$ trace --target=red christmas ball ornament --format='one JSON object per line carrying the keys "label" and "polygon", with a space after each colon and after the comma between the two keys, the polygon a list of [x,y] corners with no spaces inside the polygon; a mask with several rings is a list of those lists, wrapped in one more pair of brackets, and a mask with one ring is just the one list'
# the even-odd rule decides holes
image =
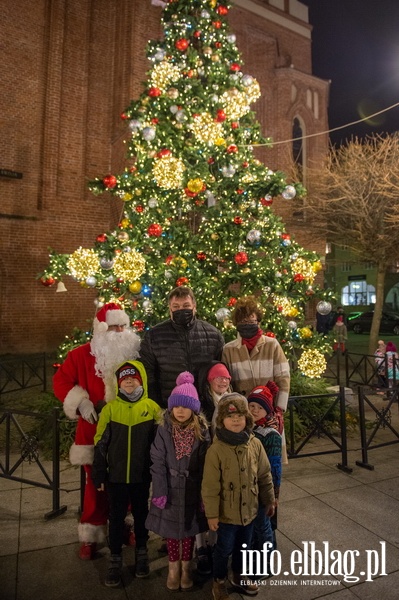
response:
{"label": "red christmas ball ornament", "polygon": [[193,198],[197,196],[197,192],[193,192],[188,189],[189,188],[184,188],[185,194],[189,197]]}
{"label": "red christmas ball ornament", "polygon": [[218,20],[213,22],[212,21],[212,25],[217,29],[220,29],[222,25],[222,22]]}
{"label": "red christmas ball ornament", "polygon": [[248,261],[248,254],[245,252],[237,252],[234,257],[234,261],[239,265],[243,265],[247,263]]}
{"label": "red christmas ball ornament", "polygon": [[121,113],[120,117],[122,118],[120,119],[126,120],[128,118],[126,114],[127,113]]}
{"label": "red christmas ball ornament", "polygon": [[234,72],[235,72],[239,71],[241,67],[240,66],[238,63],[232,63],[230,66],[230,70]]}
{"label": "red christmas ball ornament", "polygon": [[233,144],[232,144],[227,147],[227,152],[230,154],[236,153],[238,152],[238,148],[237,145]]}
{"label": "red christmas ball ornament", "polygon": [[241,225],[243,223],[243,219],[239,216],[236,216],[233,220],[236,225]]}
{"label": "red christmas ball ornament", "polygon": [[196,30],[193,35],[196,39],[199,39],[201,37],[202,33],[201,31],[197,30]]}
{"label": "red christmas ball ornament", "polygon": [[167,148],[162,148],[159,152],[158,150],[157,156],[158,158],[162,158],[167,157],[171,155],[171,150]]}
{"label": "red christmas ball ornament", "polygon": [[140,332],[144,330],[145,324],[142,320],[135,320],[133,323],[133,327],[138,331]]}
{"label": "red christmas ball ornament", "polygon": [[300,273],[296,273],[298,274],[295,274],[293,278],[294,282],[302,282],[304,279],[304,275]]}
{"label": "red christmas ball ornament", "polygon": [[290,239],[291,236],[289,235],[291,234],[283,233],[282,232],[281,237],[283,240]]}
{"label": "red christmas ball ornament", "polygon": [[220,49],[222,46],[221,42],[215,42],[215,48]]}
{"label": "red christmas ball ornament", "polygon": [[177,40],[176,39],[175,45],[176,49],[180,51],[184,51],[188,48],[189,44],[189,40],[185,39],[187,38],[182,38]]}
{"label": "red christmas ball ornament", "polygon": [[204,200],[198,199],[196,200],[195,201],[195,205],[198,206],[202,206],[204,204]]}
{"label": "red christmas ball ornament", "polygon": [[136,212],[138,213],[142,213],[144,211],[144,207],[141,205],[139,205],[135,207]]}
{"label": "red christmas ball ornament", "polygon": [[219,15],[224,16],[226,16],[228,13],[228,8],[225,6],[218,6],[216,9],[216,11]]}
{"label": "red christmas ball ornament", "polygon": [[235,305],[237,302],[237,298],[233,297],[231,297],[228,302],[227,305],[227,306],[231,307],[235,306]]}
{"label": "red christmas ball ornament", "polygon": [[56,371],[61,365],[61,363],[53,363],[52,366]]}
{"label": "red christmas ball ornament", "polygon": [[187,277],[181,277],[176,280],[176,286],[178,287],[187,285],[189,281]]}
{"label": "red christmas ball ornament", "polygon": [[237,121],[233,121],[231,124],[232,129],[236,129],[239,128],[239,123]]}
{"label": "red christmas ball ornament", "polygon": [[206,256],[205,252],[198,252],[196,256],[199,261],[204,261],[206,260]]}
{"label": "red christmas ball ornament", "polygon": [[114,188],[117,184],[117,178],[113,175],[108,175],[103,178],[103,183],[106,188],[110,189]]}
{"label": "red christmas ball ornament", "polygon": [[215,163],[215,159],[212,157],[210,157],[207,161],[208,164],[213,164]]}
{"label": "red christmas ball ornament", "polygon": [[157,124],[159,123],[159,119],[155,117],[151,119],[151,123],[153,124]]}
{"label": "red christmas ball ornament", "polygon": [[168,255],[165,260],[166,261],[164,261],[166,265],[169,265],[174,258],[174,255]]}
{"label": "red christmas ball ornament", "polygon": [[161,225],[154,223],[155,224],[152,224],[147,228],[147,232],[149,236],[154,237],[160,237],[163,231]]}
{"label": "red christmas ball ornament", "polygon": [[162,93],[160,89],[156,87],[150,87],[148,91],[148,95],[151,97],[159,97]]}
{"label": "red christmas ball ornament", "polygon": [[263,197],[260,199],[260,203],[264,206],[271,206],[273,203],[273,198],[267,198]]}
{"label": "red christmas ball ornament", "polygon": [[268,330],[265,334],[266,336],[271,338],[275,338],[276,336],[273,332],[269,331]]}
{"label": "red christmas ball ornament", "polygon": [[242,195],[244,193],[244,189],[239,188],[239,189],[236,190],[236,193],[240,195]]}
{"label": "red christmas ball ornament", "polygon": [[106,234],[102,233],[104,234],[100,234],[96,237],[96,241],[99,243],[103,243],[108,240]]}
{"label": "red christmas ball ornament", "polygon": [[40,280],[43,286],[48,287],[52,286],[55,282],[55,279],[51,277],[47,277],[47,278],[42,277]]}
{"label": "red christmas ball ornament", "polygon": [[223,109],[219,109],[217,110],[216,121],[218,122],[222,122],[226,120],[226,114],[224,110]]}
{"label": "red christmas ball ornament", "polygon": [[137,167],[135,166],[133,166],[129,168],[129,172],[131,173],[135,173],[137,171]]}

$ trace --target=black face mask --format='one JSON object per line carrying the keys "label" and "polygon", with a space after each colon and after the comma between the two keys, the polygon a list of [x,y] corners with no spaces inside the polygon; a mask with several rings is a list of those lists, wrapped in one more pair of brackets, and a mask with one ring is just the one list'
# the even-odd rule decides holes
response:
{"label": "black face mask", "polygon": [[194,314],[193,309],[180,309],[172,312],[172,319],[178,326],[187,327],[191,324],[192,320],[193,322]]}
{"label": "black face mask", "polygon": [[257,323],[251,324],[242,323],[237,325],[237,330],[241,336],[241,337],[245,339],[249,339],[255,336],[258,331],[258,325]]}

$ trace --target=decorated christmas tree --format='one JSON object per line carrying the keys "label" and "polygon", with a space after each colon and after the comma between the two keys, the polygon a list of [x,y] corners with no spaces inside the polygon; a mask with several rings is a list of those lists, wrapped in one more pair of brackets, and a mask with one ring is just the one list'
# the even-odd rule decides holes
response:
{"label": "decorated christmas tree", "polygon": [[254,157],[253,146],[271,142],[263,138],[251,105],[260,97],[259,84],[243,67],[234,33],[230,32],[227,20],[229,5],[225,0],[172,0],[163,8],[164,39],[149,42],[147,52],[151,65],[143,92],[122,114],[129,132],[127,143],[127,166],[122,174],[106,174],[90,182],[89,187],[94,194],[110,193],[123,203],[123,212],[116,230],[99,233],[92,248],[79,248],[70,255],[51,253],[49,266],[41,275],[42,284],[48,285],[68,275],[90,288],[98,289],[98,304],[116,300],[131,314],[133,326],[141,333],[166,317],[165,305],[168,292],[176,286],[190,286],[195,292],[199,317],[218,325],[227,340],[234,336],[229,315],[239,295],[255,294],[266,313],[264,328],[267,334],[278,338],[288,355],[297,349],[301,351],[307,374],[320,374],[324,371],[323,341],[304,324],[306,302],[311,298],[326,299],[326,294],[313,285],[321,265],[319,257],[296,244],[272,208],[273,202],[298,197],[305,192],[301,184],[288,182],[281,172],[271,170]]}

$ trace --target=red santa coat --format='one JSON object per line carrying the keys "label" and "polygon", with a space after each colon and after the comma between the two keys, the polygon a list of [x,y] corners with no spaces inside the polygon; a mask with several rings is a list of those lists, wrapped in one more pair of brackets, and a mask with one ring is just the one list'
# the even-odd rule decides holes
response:
{"label": "red santa coat", "polygon": [[72,464],[84,465],[92,464],[94,453],[94,436],[96,432],[96,424],[90,424],[79,415],[78,409],[80,402],[84,399],[89,399],[98,409],[105,399],[105,387],[103,379],[96,374],[95,367],[95,358],[91,353],[91,343],[87,343],[70,351],[64,362],[58,369],[53,378],[53,388],[55,396],[62,402],[66,416],[72,420],[78,420],[74,443],[70,451],[70,460]]}

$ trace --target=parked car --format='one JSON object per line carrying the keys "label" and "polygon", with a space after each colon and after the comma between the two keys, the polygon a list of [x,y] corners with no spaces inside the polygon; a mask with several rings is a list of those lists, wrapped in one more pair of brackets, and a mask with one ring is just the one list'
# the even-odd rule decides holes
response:
{"label": "parked car", "polygon": [[[366,311],[352,317],[348,316],[348,323],[347,328],[357,334],[366,333],[370,332],[374,311]],[[380,326],[379,333],[399,335],[399,314],[387,311],[383,311]]]}

